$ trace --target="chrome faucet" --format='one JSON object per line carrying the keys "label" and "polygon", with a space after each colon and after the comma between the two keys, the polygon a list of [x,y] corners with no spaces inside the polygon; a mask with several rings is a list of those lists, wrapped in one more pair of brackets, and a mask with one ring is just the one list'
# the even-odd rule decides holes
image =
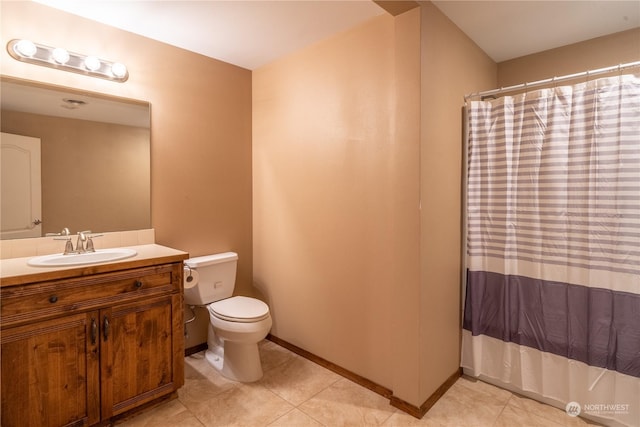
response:
{"label": "chrome faucet", "polygon": [[84,243],[86,241],[86,237],[84,233],[85,232],[78,232],[77,235],[78,236],[76,244],[76,252],[79,253],[85,252]]}
{"label": "chrome faucet", "polygon": [[78,238],[77,241],[76,246],[75,253],[83,253],[87,251],[85,248],[84,243],[87,239],[87,234],[91,233],[90,229],[85,231],[81,231],[77,233]]}
{"label": "chrome faucet", "polygon": [[[72,237],[69,229],[65,227],[61,233],[49,233],[48,236],[62,236],[60,237],[54,237],[54,240],[65,240],[66,242],[64,251],[64,255],[77,254],[88,252],[95,252],[92,237],[98,237],[89,235],[92,231],[88,230],[82,231],[77,233],[77,240],[75,250],[72,241]],[[84,246],[86,241],[86,247]]]}

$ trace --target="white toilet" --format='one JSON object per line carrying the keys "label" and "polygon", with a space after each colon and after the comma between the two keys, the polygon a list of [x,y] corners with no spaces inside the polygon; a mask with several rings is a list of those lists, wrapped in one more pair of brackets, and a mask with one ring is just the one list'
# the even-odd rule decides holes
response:
{"label": "white toilet", "polygon": [[232,296],[235,285],[238,254],[231,252],[224,253],[191,258],[185,261],[184,276],[184,298],[186,304],[197,306],[206,305],[210,318],[207,343],[208,347],[205,356],[209,363],[226,377],[234,381],[251,382],[259,380],[263,375],[257,343],[266,337],[272,326],[272,322],[268,305],[258,299],[241,296]]}

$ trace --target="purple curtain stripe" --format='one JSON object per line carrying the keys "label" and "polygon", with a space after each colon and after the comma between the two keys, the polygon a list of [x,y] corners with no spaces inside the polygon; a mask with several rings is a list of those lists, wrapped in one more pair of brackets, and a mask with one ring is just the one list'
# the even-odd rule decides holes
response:
{"label": "purple curtain stripe", "polygon": [[640,377],[640,295],[629,293],[518,276],[481,271],[469,271],[468,275],[463,328],[475,335],[485,335],[504,341],[518,344],[583,362],[588,365],[605,368],[636,377]]}

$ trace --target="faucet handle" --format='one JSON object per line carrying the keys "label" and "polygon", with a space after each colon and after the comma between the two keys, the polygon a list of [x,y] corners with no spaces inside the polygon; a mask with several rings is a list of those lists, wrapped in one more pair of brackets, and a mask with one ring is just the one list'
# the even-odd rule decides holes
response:
{"label": "faucet handle", "polygon": [[64,254],[67,254],[74,253],[74,250],[71,238],[69,238],[66,243],[65,245],[65,249]]}
{"label": "faucet handle", "polygon": [[87,240],[85,250],[87,252],[95,252],[94,244],[92,239],[96,237],[101,237],[104,235],[100,234],[96,234],[98,235],[93,235],[87,236]]}
{"label": "faucet handle", "polygon": [[65,240],[66,242],[64,251],[64,255],[69,255],[67,254],[75,253],[72,242],[71,237],[72,236],[67,236],[65,237],[57,237],[59,238],[54,237],[54,240]]}
{"label": "faucet handle", "polygon": [[67,227],[64,227],[60,233],[46,233],[45,236],[70,236],[71,233]]}

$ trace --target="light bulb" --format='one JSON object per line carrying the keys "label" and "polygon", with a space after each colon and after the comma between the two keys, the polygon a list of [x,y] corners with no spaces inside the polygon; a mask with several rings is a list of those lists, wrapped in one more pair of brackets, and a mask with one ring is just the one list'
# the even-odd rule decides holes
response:
{"label": "light bulb", "polygon": [[85,67],[89,70],[91,71],[95,71],[99,70],[101,66],[101,62],[100,61],[97,57],[93,56],[89,56],[85,58],[84,63]]}
{"label": "light bulb", "polygon": [[19,41],[15,46],[15,51],[22,56],[31,57],[37,52],[37,48],[35,44],[28,40],[23,39]]}
{"label": "light bulb", "polygon": [[114,76],[118,78],[123,78],[127,73],[127,69],[125,65],[121,63],[115,63],[111,65],[111,70]]}
{"label": "light bulb", "polygon": [[52,57],[55,62],[59,64],[65,64],[69,61],[70,57],[69,53],[65,49],[61,48],[55,48],[52,52]]}

